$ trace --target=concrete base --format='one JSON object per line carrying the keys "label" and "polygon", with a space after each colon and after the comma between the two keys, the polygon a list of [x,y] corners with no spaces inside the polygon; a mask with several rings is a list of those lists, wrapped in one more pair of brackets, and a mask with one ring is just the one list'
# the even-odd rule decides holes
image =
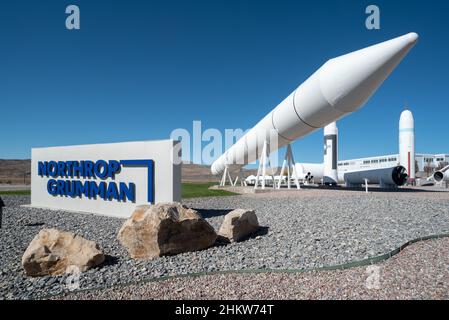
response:
{"label": "concrete base", "polygon": [[53,207],[41,206],[37,206],[29,204],[24,204],[26,205],[20,205],[20,207],[26,208],[30,208],[46,210],[57,211],[61,211],[71,213],[75,213],[93,215],[98,215],[121,219],[127,219],[131,216],[132,212],[133,211],[129,212],[128,216],[119,215],[115,213],[108,214],[106,213],[94,213],[86,211],[67,209],[62,209]]}
{"label": "concrete base", "polygon": [[262,190],[263,189],[254,189],[254,186],[223,186],[215,185],[210,187],[209,188],[209,189],[216,190],[223,190],[240,194],[252,194],[269,193],[285,191],[299,191],[298,189],[294,188],[289,189],[285,188],[277,189],[273,189],[272,186],[266,188]]}

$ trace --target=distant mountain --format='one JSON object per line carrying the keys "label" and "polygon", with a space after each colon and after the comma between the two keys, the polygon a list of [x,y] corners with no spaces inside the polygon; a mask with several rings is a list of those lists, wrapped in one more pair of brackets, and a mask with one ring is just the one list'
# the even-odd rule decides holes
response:
{"label": "distant mountain", "polygon": [[[8,183],[15,184],[23,184],[25,175],[25,181],[28,185],[30,181],[31,160],[28,159],[24,160],[4,160],[0,159],[0,184],[4,184]],[[187,163],[183,163],[182,168],[182,182],[218,182],[221,177],[219,176],[213,176],[210,171],[210,166]],[[245,170],[245,175],[255,174],[256,170]]]}
{"label": "distant mountain", "polygon": [[30,175],[29,173],[31,169],[31,160],[27,159],[28,160],[4,160],[0,159],[0,184],[24,184],[24,182],[29,185],[30,181]]}

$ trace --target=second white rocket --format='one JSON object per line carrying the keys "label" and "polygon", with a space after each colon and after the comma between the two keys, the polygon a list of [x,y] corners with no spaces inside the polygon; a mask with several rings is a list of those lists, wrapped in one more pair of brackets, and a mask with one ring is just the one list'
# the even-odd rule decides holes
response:
{"label": "second white rocket", "polygon": [[338,129],[335,121],[324,128],[324,157],[323,162],[324,166],[323,179],[323,183],[327,185],[338,185],[338,168],[337,164],[338,160]]}

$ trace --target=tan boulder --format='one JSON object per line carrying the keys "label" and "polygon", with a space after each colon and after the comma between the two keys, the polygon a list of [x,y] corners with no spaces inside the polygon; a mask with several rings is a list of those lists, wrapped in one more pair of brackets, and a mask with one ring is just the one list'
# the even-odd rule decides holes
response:
{"label": "tan boulder", "polygon": [[259,226],[258,219],[254,211],[254,210],[237,209],[232,211],[226,215],[218,233],[219,235],[228,239],[231,241],[239,241],[244,238],[252,234],[258,230]]}
{"label": "tan boulder", "polygon": [[205,249],[213,245],[217,239],[217,235],[214,229],[208,222],[201,218],[197,212],[184,206],[179,203],[160,203],[155,205],[137,207],[130,218],[124,223],[118,234],[118,239],[127,249],[132,258],[152,258],[167,255],[173,255],[185,252],[195,251]]}
{"label": "tan boulder", "polygon": [[33,239],[26,250],[22,258],[22,265],[25,271],[28,276],[35,276],[56,275],[65,273],[68,267],[75,266],[82,272],[87,270],[102,263],[105,259],[104,255],[97,244],[71,232],[66,232],[55,229],[43,229]]}

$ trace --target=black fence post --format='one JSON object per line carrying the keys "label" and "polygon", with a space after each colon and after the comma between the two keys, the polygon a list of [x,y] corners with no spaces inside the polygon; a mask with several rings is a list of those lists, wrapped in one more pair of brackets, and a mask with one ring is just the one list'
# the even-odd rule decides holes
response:
{"label": "black fence post", "polygon": [[0,196],[0,228],[2,228],[2,214],[3,214],[2,212],[3,208],[5,205],[2,199],[1,198]]}

